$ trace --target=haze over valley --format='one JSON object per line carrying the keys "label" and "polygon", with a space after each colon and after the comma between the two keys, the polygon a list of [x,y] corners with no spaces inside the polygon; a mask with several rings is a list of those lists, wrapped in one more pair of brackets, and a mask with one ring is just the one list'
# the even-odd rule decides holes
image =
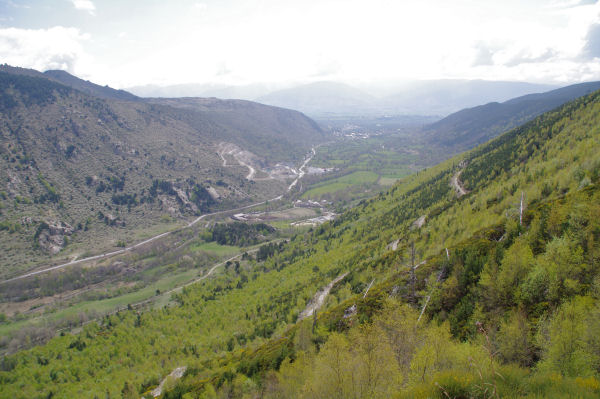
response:
{"label": "haze over valley", "polygon": [[159,2],[0,0],[0,398],[496,398],[596,398],[600,393],[600,158],[600,5],[597,1],[467,2],[305,1]]}

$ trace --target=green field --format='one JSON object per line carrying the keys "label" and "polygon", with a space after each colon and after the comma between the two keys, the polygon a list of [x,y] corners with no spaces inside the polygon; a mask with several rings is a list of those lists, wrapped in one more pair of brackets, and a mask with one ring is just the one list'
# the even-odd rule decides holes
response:
{"label": "green field", "polygon": [[359,171],[334,179],[325,181],[324,183],[317,185],[303,194],[302,198],[319,198],[326,193],[333,193],[347,188],[353,186],[365,184],[370,184],[374,183],[379,179],[379,175],[377,173],[369,171]]}
{"label": "green field", "polygon": [[189,250],[193,252],[200,251],[206,252],[208,253],[212,253],[218,256],[232,255],[236,253],[240,252],[240,247],[224,245],[221,245],[215,242],[199,242],[191,245]]}
{"label": "green field", "polygon": [[380,177],[378,183],[383,186],[388,186],[392,185],[397,182],[400,178],[388,177]]}
{"label": "green field", "polygon": [[[52,325],[61,325],[61,321],[77,320],[81,314],[86,314],[91,317],[100,314],[106,314],[129,305],[145,301],[156,295],[157,291],[164,292],[170,290],[196,278],[199,274],[199,267],[183,270],[178,268],[173,269],[171,264],[163,267],[151,268],[141,271],[137,280],[130,282],[131,285],[139,284],[144,279],[151,281],[146,285],[138,288],[132,292],[128,292],[105,299],[93,300],[82,299],[78,302],[73,303],[74,298],[68,303],[48,305],[43,312],[9,323],[0,323],[0,336],[7,336],[16,332],[25,327],[35,326],[40,327]],[[204,253],[214,260],[208,264],[202,265],[202,269],[206,269],[216,263],[221,259],[226,259],[243,251],[240,247],[223,245],[213,242],[196,241],[189,245],[188,253]],[[156,256],[152,255],[138,261],[146,264],[157,261]],[[98,292],[119,289],[114,283],[109,283]]]}
{"label": "green field", "polygon": [[308,199],[324,199],[343,204],[364,198],[394,184],[399,180],[421,169],[439,162],[443,158],[433,151],[424,148],[417,142],[406,136],[392,134],[386,135],[373,136],[366,139],[352,140],[342,138],[331,144],[319,147],[313,160],[311,166],[334,169],[323,177],[311,176],[304,182],[307,189],[301,198]]}
{"label": "green field", "polygon": [[12,323],[4,324],[0,325],[0,336],[5,336],[25,327],[34,326],[42,326],[64,320],[68,320],[77,318],[79,314],[86,313],[106,314],[125,307],[130,304],[135,304],[146,300],[156,295],[157,289],[162,292],[170,290],[191,280],[198,275],[198,269],[194,269],[173,275],[167,275],[154,283],[134,292],[111,298],[100,300],[86,301],[75,304],[66,308],[55,311],[42,314],[36,317]]}

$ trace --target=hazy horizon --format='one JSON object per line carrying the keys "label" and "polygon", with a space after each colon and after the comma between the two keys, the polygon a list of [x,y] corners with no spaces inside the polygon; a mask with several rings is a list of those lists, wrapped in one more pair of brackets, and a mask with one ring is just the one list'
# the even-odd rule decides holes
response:
{"label": "hazy horizon", "polygon": [[149,1],[85,0],[22,1],[0,0],[0,59],[2,63],[41,70],[61,69],[85,79],[119,88],[148,85],[207,84],[234,86],[261,84],[277,88],[319,81],[339,82],[356,86],[392,82],[446,79],[458,79],[527,82],[561,85],[600,79],[600,4],[591,0],[513,1],[456,1],[451,3],[440,0],[395,2],[384,1],[342,1],[334,0],[297,2],[268,0],[252,1],[238,0],[225,2],[185,0],[174,2]]}

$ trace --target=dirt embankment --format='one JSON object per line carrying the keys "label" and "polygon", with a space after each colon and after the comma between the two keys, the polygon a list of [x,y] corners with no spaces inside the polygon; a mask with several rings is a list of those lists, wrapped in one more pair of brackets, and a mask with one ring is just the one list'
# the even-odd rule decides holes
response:
{"label": "dirt embankment", "polygon": [[341,281],[349,273],[347,272],[337,277],[326,286],[322,289],[318,291],[313,298],[308,304],[306,308],[300,313],[298,317],[298,321],[311,316],[311,315],[323,305],[326,298],[334,285]]}
{"label": "dirt embankment", "polygon": [[453,187],[457,194],[459,198],[468,193],[468,190],[465,189],[463,184],[460,180],[460,176],[464,168],[462,168],[459,170],[452,176],[451,181],[451,186]]}

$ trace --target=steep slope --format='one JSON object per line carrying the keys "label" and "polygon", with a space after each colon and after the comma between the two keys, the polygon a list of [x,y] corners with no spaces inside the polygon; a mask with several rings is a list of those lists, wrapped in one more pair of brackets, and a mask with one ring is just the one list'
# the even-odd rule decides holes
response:
{"label": "steep slope", "polygon": [[131,101],[139,100],[138,97],[124,90],[118,90],[105,86],[101,86],[85,80],[76,77],[63,70],[49,70],[44,72],[44,75],[56,81],[80,91],[104,99],[109,99]]}
{"label": "steep slope", "polygon": [[245,147],[251,151],[263,154],[269,154],[270,161],[299,161],[308,149],[307,144],[325,141],[326,136],[315,122],[297,111],[269,106],[244,100],[222,100],[214,98],[176,98],[154,99],[146,99],[147,103],[164,105],[183,110],[190,110],[194,112],[184,117],[192,126],[200,120],[207,120],[220,127],[219,137],[224,141],[230,141]]}
{"label": "steep slope", "polygon": [[[341,383],[329,374],[332,358],[345,367],[339,374],[348,381],[362,381],[368,370],[385,370],[391,379],[377,379],[397,391],[382,391],[381,385],[367,385],[359,397],[384,397],[445,397],[436,382],[453,396],[485,397],[472,390],[486,385],[496,363],[477,343],[477,325],[498,335],[498,344],[525,337],[532,346],[523,363],[528,367],[537,362],[550,373],[528,381],[530,370],[508,367],[508,385],[526,390],[514,396],[543,395],[547,390],[573,386],[579,398],[597,394],[599,381],[594,378],[594,363],[579,355],[595,347],[598,325],[569,316],[568,301],[579,295],[587,295],[579,309],[597,312],[598,256],[600,162],[597,157],[600,134],[600,91],[544,115],[472,151],[417,174],[375,198],[363,202],[334,221],[284,243],[263,263],[251,261],[244,268],[230,268],[214,278],[189,287],[175,297],[173,307],[145,312],[125,311],[84,327],[82,334],[61,336],[42,346],[5,358],[0,376],[4,388],[1,397],[26,397],[37,394],[59,397],[130,394],[137,395],[150,390],[175,369],[187,365],[187,373],[168,395],[181,398],[185,392],[213,397],[215,388],[230,397],[261,395],[265,397],[300,397],[307,393],[331,398],[324,390]],[[350,272],[330,294],[329,311],[296,327],[297,317],[314,294],[344,272]],[[567,352],[575,368],[568,372],[561,369],[560,337],[561,322],[578,321],[571,331],[584,331],[587,342],[574,341],[578,352]],[[387,313],[393,324],[371,324],[390,297],[408,305]],[[468,194],[458,197],[450,183],[458,169]],[[418,311],[427,303],[426,315],[440,323],[418,325]],[[350,330],[351,344],[338,334]],[[526,211],[521,221],[519,209],[522,197]],[[480,380],[474,367],[482,364]],[[535,344],[531,340],[536,333],[541,337]],[[500,353],[510,357],[510,347]],[[472,340],[463,344],[454,339]],[[281,374],[272,374],[282,366]]]}
{"label": "steep slope", "polygon": [[[283,179],[247,180],[248,167],[240,163],[225,167],[219,152],[223,142],[249,147],[255,153],[256,167],[271,167],[275,162],[287,161],[293,166],[323,135],[313,122],[299,113],[250,103],[225,107],[218,112],[209,108],[199,111],[143,102],[102,99],[58,83],[34,71],[23,70],[18,73],[0,72],[0,121],[2,140],[0,163],[1,228],[0,274],[6,276],[28,268],[58,252],[61,260],[113,247],[171,226],[179,219],[205,212],[209,209],[230,207],[276,196],[284,192],[288,183]],[[265,155],[275,149],[273,158]]]}
{"label": "steep slope", "polygon": [[59,70],[50,70],[43,73],[32,69],[10,66],[5,64],[0,66],[0,72],[3,72],[15,75],[21,75],[52,80],[53,81],[99,98],[129,101],[135,101],[139,98],[132,94],[122,90],[118,90],[105,86],[101,86],[74,76],[65,71]]}
{"label": "steep slope", "polygon": [[531,94],[512,99],[502,103],[494,102],[472,108],[462,110],[426,127],[425,133],[429,142],[451,147],[455,151],[465,150],[487,141],[501,133],[526,122],[543,113],[575,99],[600,89],[600,82],[590,82],[569,86],[543,93]]}
{"label": "steep slope", "polygon": [[[154,104],[166,105],[195,112],[179,116],[193,126],[213,123],[214,127],[203,132],[244,147],[251,151],[269,154],[269,160],[275,162],[283,161],[292,162],[300,160],[307,147],[307,143],[316,143],[323,140],[324,136],[317,124],[297,111],[272,107],[253,102],[240,100],[218,100],[214,98],[168,98],[142,99],[126,91],[113,89],[107,86],[102,86],[80,79],[62,70],[44,71],[44,75],[53,80],[90,95],[105,99],[132,101],[143,101]],[[203,96],[230,98],[229,94],[235,94],[230,87],[217,87],[207,86],[200,90]],[[298,151],[289,150],[295,147]]]}

